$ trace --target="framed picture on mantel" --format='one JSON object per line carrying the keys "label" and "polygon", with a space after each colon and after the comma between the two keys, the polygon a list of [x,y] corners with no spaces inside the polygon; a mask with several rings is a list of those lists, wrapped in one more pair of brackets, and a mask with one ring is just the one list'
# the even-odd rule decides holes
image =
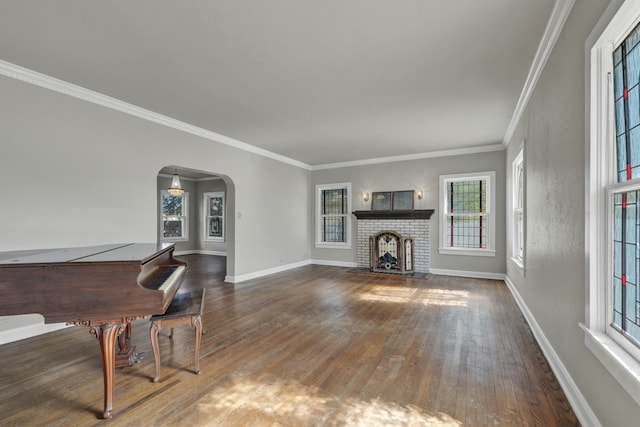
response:
{"label": "framed picture on mantel", "polygon": [[391,192],[373,192],[372,194],[371,211],[387,211],[391,210],[391,206],[392,194]]}
{"label": "framed picture on mantel", "polygon": [[392,203],[392,210],[396,211],[397,210],[414,210],[414,193],[413,189],[408,191],[397,191],[393,192]]}

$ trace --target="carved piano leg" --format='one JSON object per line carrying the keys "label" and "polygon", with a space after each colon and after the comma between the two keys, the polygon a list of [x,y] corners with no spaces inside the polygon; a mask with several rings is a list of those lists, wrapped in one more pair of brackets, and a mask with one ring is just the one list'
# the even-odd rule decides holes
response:
{"label": "carved piano leg", "polygon": [[158,382],[160,374],[160,358],[158,338],[158,333],[161,326],[157,323],[152,321],[150,329],[150,338],[154,355],[155,365],[155,374],[152,382]]}
{"label": "carved piano leg", "polygon": [[198,374],[200,373],[199,362],[199,354],[200,346],[202,331],[202,319],[200,315],[199,315],[192,319],[192,325],[195,329],[195,373]]}
{"label": "carved piano leg", "polygon": [[88,327],[91,334],[99,340],[103,368],[104,388],[104,407],[103,418],[107,419],[112,417],[113,401],[113,395],[116,360],[116,343],[121,335],[131,323],[141,318],[137,316],[128,317],[106,320],[85,320],[71,321],[66,324]]}
{"label": "carved piano leg", "polygon": [[124,353],[128,351],[131,345],[130,346],[131,338],[131,324],[127,324],[124,331],[118,336],[118,345],[119,351],[120,353]]}
{"label": "carved piano leg", "polygon": [[135,352],[135,346],[131,346],[131,324],[127,324],[125,330],[118,337],[118,348],[120,350],[116,353],[115,366],[117,368],[128,366],[138,362],[142,359],[143,353],[139,354]]}
{"label": "carved piano leg", "polygon": [[128,324],[116,323],[107,323],[95,326],[91,326],[90,332],[99,340],[103,367],[104,387],[104,409],[103,418],[108,419],[112,417],[113,401],[113,391],[115,371],[115,344],[118,337],[124,330]]}

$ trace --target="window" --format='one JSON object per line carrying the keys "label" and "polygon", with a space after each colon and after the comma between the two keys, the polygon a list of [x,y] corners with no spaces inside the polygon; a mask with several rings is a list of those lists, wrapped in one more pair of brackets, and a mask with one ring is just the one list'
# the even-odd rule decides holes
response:
{"label": "window", "polygon": [[225,192],[208,192],[204,194],[205,217],[206,223],[206,231],[205,240],[212,241],[224,241],[225,236],[224,232],[225,216]]}
{"label": "window", "polygon": [[316,204],[317,208],[316,247],[350,248],[351,222],[349,217],[350,213],[350,205],[351,183],[341,183],[343,184],[320,185],[316,186],[316,191],[317,199]]}
{"label": "window", "polygon": [[448,175],[440,176],[440,187],[441,191],[440,204],[440,238],[439,253],[444,254],[495,256],[494,243],[495,238],[494,199],[493,184],[495,180],[495,172]]}
{"label": "window", "polygon": [[585,344],[640,405],[640,205],[640,93],[638,85],[640,74],[640,0],[627,0],[620,7],[591,49],[590,74],[590,136],[586,217],[587,225],[587,256],[589,271],[589,282],[587,298],[588,309],[585,329]]}
{"label": "window", "polygon": [[161,190],[161,206],[162,226],[161,235],[163,241],[181,241],[188,240],[188,193],[186,192],[178,196],[172,196],[165,190]]}
{"label": "window", "polygon": [[524,205],[524,173],[523,150],[522,149],[512,163],[512,259],[519,267],[524,268],[524,213],[523,209]]}
{"label": "window", "polygon": [[639,194],[640,178],[640,105],[638,79],[640,72],[640,25],[636,27],[631,33],[613,52],[613,76],[614,134],[616,149],[616,178],[613,182],[622,184],[608,190],[613,197],[613,231],[612,242],[613,248],[612,299],[611,303],[613,311],[611,326],[631,340],[636,346],[640,346],[640,296],[638,268],[640,264],[640,242],[638,238],[640,223]]}

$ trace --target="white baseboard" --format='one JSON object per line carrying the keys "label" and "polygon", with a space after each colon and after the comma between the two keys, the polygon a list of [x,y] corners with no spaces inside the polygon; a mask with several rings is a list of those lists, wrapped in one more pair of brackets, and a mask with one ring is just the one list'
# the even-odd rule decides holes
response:
{"label": "white baseboard", "polygon": [[312,259],[310,262],[311,264],[332,266],[341,267],[355,268],[358,266],[357,262],[338,261],[328,260],[322,260]]}
{"label": "white baseboard", "polygon": [[249,280],[281,272],[300,267],[308,265],[311,263],[310,260],[305,260],[299,262],[283,265],[242,275],[237,276],[233,276],[227,275],[224,280],[229,283],[238,283]]}
{"label": "white baseboard", "polygon": [[505,275],[501,273],[478,272],[470,271],[459,270],[441,269],[432,268],[428,271],[432,274],[452,276],[465,277],[485,279],[500,280],[505,280]]}
{"label": "white baseboard", "polygon": [[174,254],[176,256],[186,255],[197,254],[207,255],[222,256],[227,256],[227,252],[223,251],[200,250],[199,250],[187,250],[183,251],[175,251]]}
{"label": "white baseboard", "polygon": [[237,276],[231,276],[227,275],[225,278],[225,282],[233,283],[237,283],[252,279],[269,275],[312,264],[334,266],[340,267],[357,268],[357,262],[334,261],[330,260],[305,260],[298,262],[276,267],[255,272]]}
{"label": "white baseboard", "polygon": [[602,427],[597,417],[590,407],[550,343],[518,291],[517,288],[507,275],[504,280],[530,327],[534,336],[550,365],[574,411],[582,426],[589,427]]}
{"label": "white baseboard", "polygon": [[0,345],[28,338],[50,332],[68,327],[65,323],[57,323],[51,324],[37,323],[0,332]]}

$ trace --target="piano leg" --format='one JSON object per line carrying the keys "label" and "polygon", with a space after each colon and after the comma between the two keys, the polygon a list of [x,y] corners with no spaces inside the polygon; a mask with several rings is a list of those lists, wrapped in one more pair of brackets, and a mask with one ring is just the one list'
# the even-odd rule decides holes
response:
{"label": "piano leg", "polygon": [[132,365],[132,364],[137,363],[142,359],[142,354],[135,353],[135,346],[131,346],[131,325],[129,322],[123,332],[118,337],[118,351],[115,357],[115,367],[119,368]]}
{"label": "piano leg", "polygon": [[113,390],[115,371],[115,355],[116,341],[119,335],[124,331],[128,324],[126,323],[106,323],[91,327],[91,333],[99,340],[103,367],[104,387],[104,407],[103,418],[108,419],[112,417],[113,401]]}

